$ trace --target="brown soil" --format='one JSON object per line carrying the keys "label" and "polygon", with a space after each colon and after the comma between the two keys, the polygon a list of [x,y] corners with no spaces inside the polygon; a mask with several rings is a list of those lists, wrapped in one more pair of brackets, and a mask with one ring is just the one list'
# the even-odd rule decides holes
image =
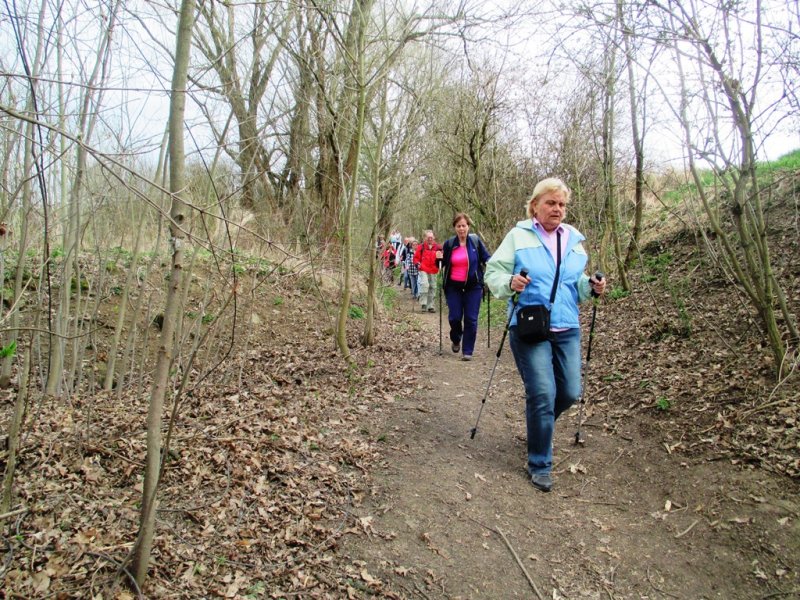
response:
{"label": "brown soil", "polygon": [[[411,313],[406,317],[424,331],[413,369],[421,385],[374,415],[376,429],[386,432],[382,463],[372,475],[371,495],[355,516],[369,535],[347,538],[342,549],[361,578],[364,590],[422,598],[702,598],[738,599],[800,597],[800,505],[796,481],[734,458],[708,443],[691,446],[693,416],[680,412],[655,410],[637,382],[611,376],[620,371],[618,324],[611,324],[627,311],[601,305],[598,312],[587,386],[583,445],[575,445],[578,407],[558,421],[554,449],[554,490],[547,495],[534,489],[525,474],[524,394],[507,342],[498,364],[475,438],[470,438],[495,360],[500,333],[494,332],[488,349],[485,328],[480,332],[474,361],[465,363],[449,349],[446,315],[442,354],[438,342],[439,314]],[[642,368],[653,377],[662,369],[658,355]],[[401,310],[412,310],[411,302],[404,299]]]}

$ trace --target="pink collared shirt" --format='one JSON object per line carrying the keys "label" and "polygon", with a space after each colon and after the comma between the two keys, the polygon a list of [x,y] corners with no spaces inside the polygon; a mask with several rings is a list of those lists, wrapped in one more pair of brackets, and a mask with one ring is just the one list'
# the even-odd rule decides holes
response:
{"label": "pink collared shirt", "polygon": [[[551,232],[547,232],[537,219],[533,218],[534,228],[539,232],[544,243],[550,252],[555,265],[557,258],[557,242],[558,238],[557,233],[561,232],[561,257],[563,261],[569,236],[569,230],[562,225],[560,225]],[[565,331],[565,328],[550,328],[554,332]]]}
{"label": "pink collared shirt", "polygon": [[552,259],[555,265],[557,254],[557,249],[556,245],[557,241],[557,233],[561,232],[561,255],[563,261],[569,237],[569,230],[562,225],[560,225],[551,232],[547,232],[534,216],[533,221],[534,228],[539,232],[545,245],[551,253]]}

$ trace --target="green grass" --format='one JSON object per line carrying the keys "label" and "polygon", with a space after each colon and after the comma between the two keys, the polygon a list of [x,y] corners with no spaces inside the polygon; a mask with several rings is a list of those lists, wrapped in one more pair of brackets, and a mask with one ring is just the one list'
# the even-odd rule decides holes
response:
{"label": "green grass", "polygon": [[11,343],[4,347],[0,348],[0,358],[6,358],[15,355],[17,346],[16,345],[16,341],[12,341]]}
{"label": "green grass", "polygon": [[398,290],[396,289],[396,285],[390,284],[380,286],[379,297],[382,303],[387,310],[394,307],[398,298]]}
{"label": "green grass", "polygon": [[780,170],[800,170],[800,148],[785,155],[774,161],[766,163],[759,164],[759,170],[763,169],[767,171]]}
{"label": "green grass", "polygon": [[[757,175],[760,181],[769,180],[777,171],[796,170],[800,170],[800,148],[780,157],[774,161],[759,162],[757,165]],[[664,202],[669,206],[674,206],[687,196],[696,194],[697,188],[694,182],[688,182],[679,186],[674,189],[667,192],[663,195]],[[706,188],[712,188],[715,184],[717,180],[717,176],[711,169],[702,169],[697,171],[701,180],[701,184]]]}
{"label": "green grass", "polygon": [[608,296],[610,300],[618,300],[626,297],[630,295],[630,292],[623,289],[623,288],[618,286],[614,286],[609,292]]}
{"label": "green grass", "polygon": [[505,324],[508,317],[508,303],[507,299],[499,299],[492,296],[486,297],[482,300],[479,315],[479,330],[481,325],[486,325],[488,316],[489,305],[491,309],[490,322],[493,329],[498,328],[502,328]]}

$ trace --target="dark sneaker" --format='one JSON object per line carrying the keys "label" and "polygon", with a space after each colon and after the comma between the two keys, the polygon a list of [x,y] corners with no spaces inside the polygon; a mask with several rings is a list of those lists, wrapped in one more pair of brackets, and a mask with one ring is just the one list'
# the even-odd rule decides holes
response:
{"label": "dark sneaker", "polygon": [[531,477],[531,482],[534,487],[539,490],[543,492],[550,492],[552,488],[553,484],[551,476],[548,474],[533,474]]}
{"label": "dark sneaker", "polygon": [[464,361],[471,361],[472,359],[472,355],[463,355],[461,360]]}
{"label": "dark sneaker", "polygon": [[427,306],[424,304],[421,305],[421,309],[424,313],[427,309]]}
{"label": "dark sneaker", "polygon": [[434,313],[435,312],[435,308],[433,307],[428,307],[427,311],[430,313]]}
{"label": "dark sneaker", "polygon": [[458,353],[460,349],[460,342],[453,342],[451,347],[453,353]]}

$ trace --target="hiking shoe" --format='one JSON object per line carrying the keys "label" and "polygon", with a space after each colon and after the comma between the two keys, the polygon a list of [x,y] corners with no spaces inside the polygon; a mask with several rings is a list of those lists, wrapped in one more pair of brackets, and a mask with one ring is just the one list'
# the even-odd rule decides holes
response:
{"label": "hiking shoe", "polygon": [[553,484],[550,474],[531,474],[531,482],[534,487],[539,490],[543,492],[550,492],[552,488]]}
{"label": "hiking shoe", "polygon": [[424,313],[427,309],[427,306],[424,304],[421,305],[421,309]]}
{"label": "hiking shoe", "polygon": [[427,311],[430,313],[434,313],[435,312],[435,308],[433,307],[428,307]]}
{"label": "hiking shoe", "polygon": [[453,342],[452,345],[452,352],[455,353],[459,352],[460,348],[460,342]]}
{"label": "hiking shoe", "polygon": [[472,355],[463,355],[461,360],[464,361],[471,361],[472,359]]}

